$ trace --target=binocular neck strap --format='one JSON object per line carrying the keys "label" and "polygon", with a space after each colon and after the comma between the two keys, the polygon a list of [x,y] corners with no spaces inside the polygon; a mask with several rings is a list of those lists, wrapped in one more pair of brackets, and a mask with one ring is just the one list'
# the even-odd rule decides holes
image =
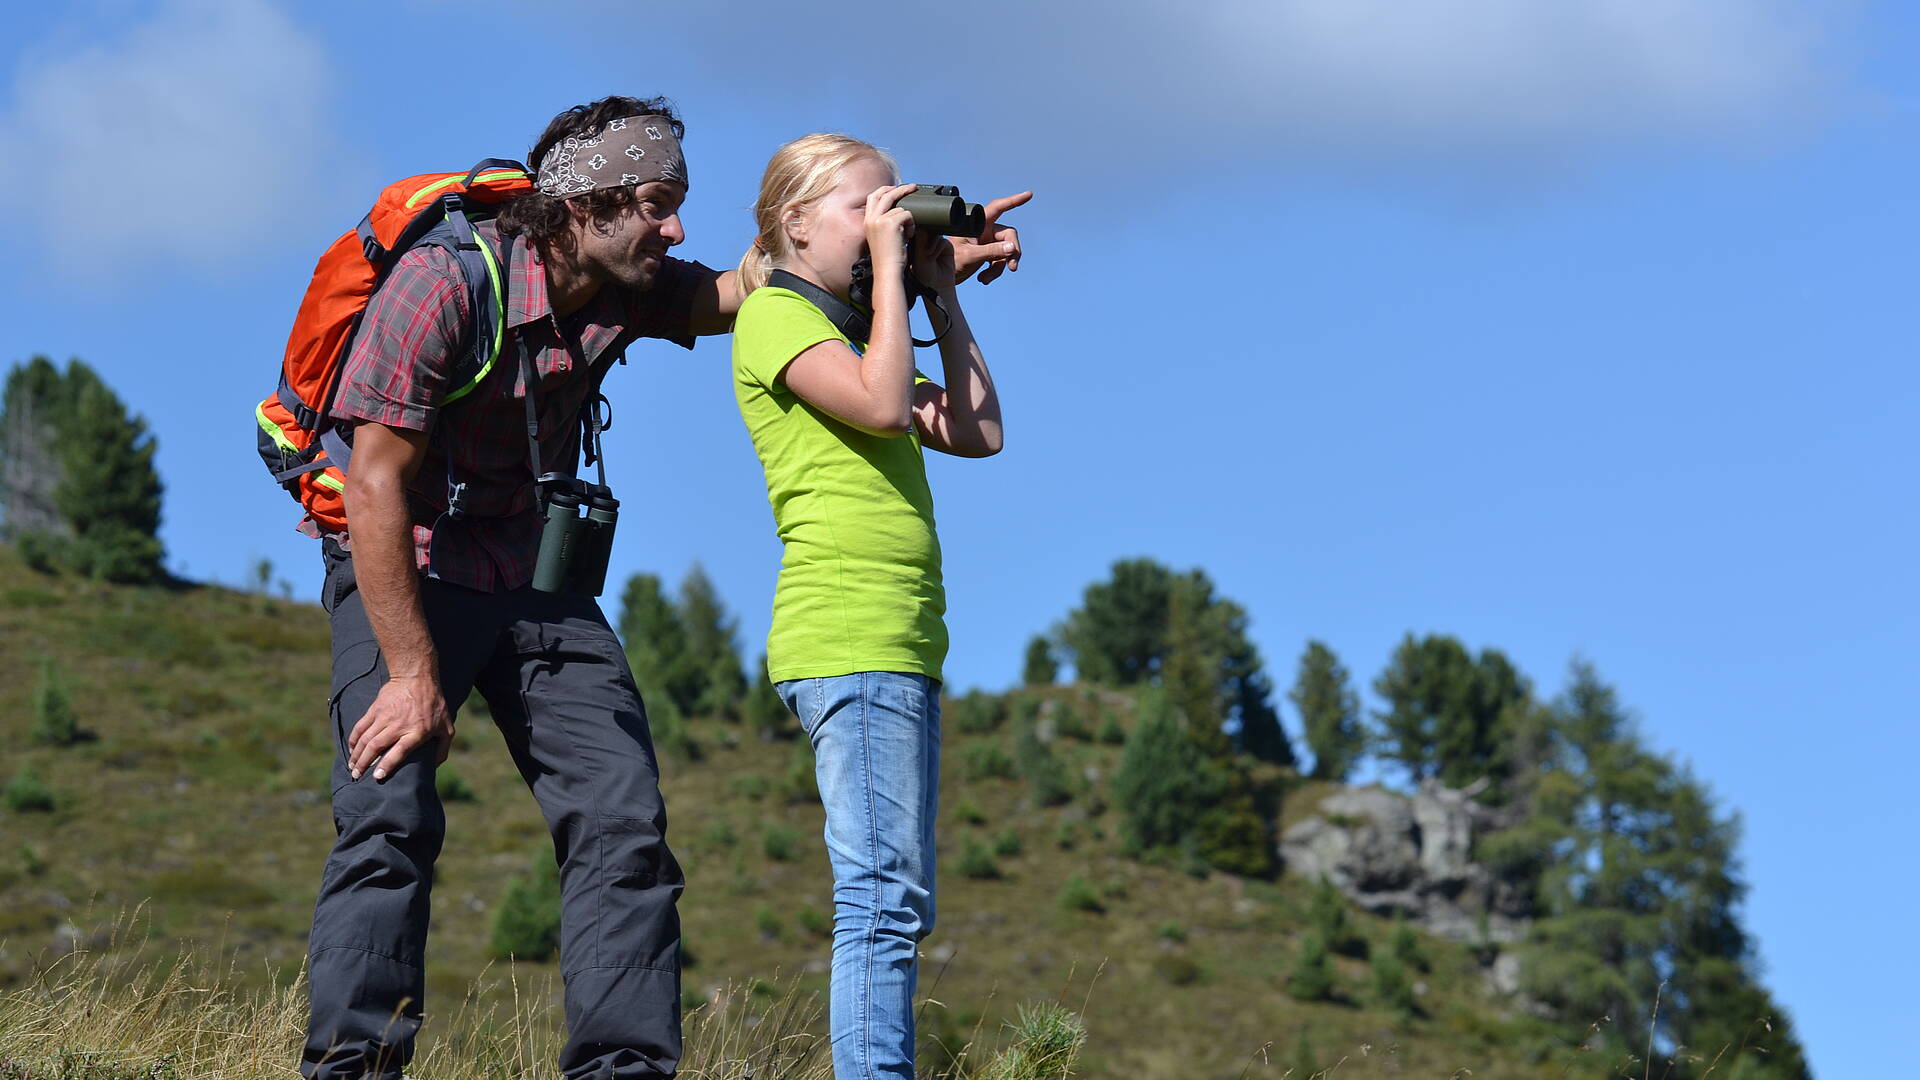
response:
{"label": "binocular neck strap", "polygon": [[[536,372],[531,352],[522,333],[515,332],[519,352],[521,374],[524,390],[523,396],[531,475],[537,479],[543,475],[541,455],[539,445],[539,425],[535,398]],[[535,497],[538,501],[541,495],[536,487]]]}

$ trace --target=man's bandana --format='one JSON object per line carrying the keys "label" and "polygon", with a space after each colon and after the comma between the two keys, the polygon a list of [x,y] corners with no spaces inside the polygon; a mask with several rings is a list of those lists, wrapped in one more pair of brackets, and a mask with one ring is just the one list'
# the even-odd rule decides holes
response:
{"label": "man's bandana", "polygon": [[551,148],[538,166],[537,187],[542,194],[557,198],[571,198],[597,190],[662,181],[688,184],[683,153],[667,118],[655,115],[642,115],[613,120],[590,137],[569,136]]}

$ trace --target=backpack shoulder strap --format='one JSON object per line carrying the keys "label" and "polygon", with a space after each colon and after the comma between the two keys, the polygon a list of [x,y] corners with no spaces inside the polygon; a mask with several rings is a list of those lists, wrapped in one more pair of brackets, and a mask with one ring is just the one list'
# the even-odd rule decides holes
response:
{"label": "backpack shoulder strap", "polygon": [[453,255],[460,267],[470,300],[471,323],[465,358],[459,370],[465,375],[443,401],[443,408],[470,394],[490,373],[498,361],[506,335],[505,248],[497,252],[471,222],[453,195],[449,197],[444,218],[421,237],[417,243],[441,247]]}

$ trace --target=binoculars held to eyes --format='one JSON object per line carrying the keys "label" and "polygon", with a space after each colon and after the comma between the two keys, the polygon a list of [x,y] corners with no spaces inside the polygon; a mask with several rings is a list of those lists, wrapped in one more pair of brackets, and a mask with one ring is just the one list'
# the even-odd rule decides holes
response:
{"label": "binoculars held to eyes", "polygon": [[965,202],[955,185],[919,185],[917,190],[900,198],[897,205],[911,214],[917,228],[933,230],[942,235],[978,237],[986,228],[984,209],[980,204]]}
{"label": "binoculars held to eyes", "polygon": [[532,584],[537,591],[598,597],[603,591],[620,504],[608,487],[554,472],[539,476],[535,490],[546,491],[544,522]]}

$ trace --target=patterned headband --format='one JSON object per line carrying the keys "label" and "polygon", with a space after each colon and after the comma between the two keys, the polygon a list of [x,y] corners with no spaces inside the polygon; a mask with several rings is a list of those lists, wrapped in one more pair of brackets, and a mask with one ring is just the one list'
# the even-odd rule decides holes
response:
{"label": "patterned headband", "polygon": [[642,115],[613,120],[590,137],[569,136],[551,148],[538,165],[537,188],[544,195],[565,199],[602,189],[660,181],[688,183],[684,156],[669,119],[656,115]]}

